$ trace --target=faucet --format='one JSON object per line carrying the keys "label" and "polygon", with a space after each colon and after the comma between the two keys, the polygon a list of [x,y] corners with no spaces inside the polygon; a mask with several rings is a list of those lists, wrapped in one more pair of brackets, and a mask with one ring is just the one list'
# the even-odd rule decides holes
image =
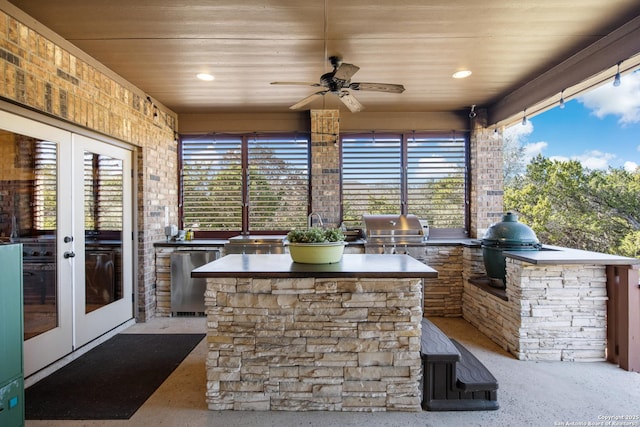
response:
{"label": "faucet", "polygon": [[315,215],[317,217],[319,226],[322,228],[324,227],[322,219],[320,215],[320,214],[313,212],[312,213],[308,215],[308,228],[311,228],[312,226],[312,220]]}

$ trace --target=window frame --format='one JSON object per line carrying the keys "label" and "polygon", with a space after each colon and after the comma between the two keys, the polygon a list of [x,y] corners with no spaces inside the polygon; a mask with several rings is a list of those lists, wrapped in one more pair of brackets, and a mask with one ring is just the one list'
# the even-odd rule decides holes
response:
{"label": "window frame", "polygon": [[411,179],[409,178],[410,144],[414,139],[462,139],[464,146],[464,161],[463,196],[464,212],[463,227],[447,228],[433,227],[430,223],[430,237],[449,237],[453,238],[468,237],[470,228],[470,194],[471,190],[470,171],[470,132],[460,131],[451,131],[447,132],[439,131],[406,131],[402,132],[368,132],[340,133],[340,158],[341,170],[340,191],[341,217],[344,222],[344,174],[345,170],[344,163],[344,139],[360,138],[373,140],[394,138],[400,141],[400,169],[399,173],[400,177],[399,189],[400,199],[397,212],[404,215],[408,214],[411,199],[409,188]]}
{"label": "window frame", "polygon": [[240,230],[194,230],[199,238],[213,238],[226,239],[241,234],[280,235],[285,234],[292,228],[267,230],[252,229],[251,216],[249,201],[250,195],[250,188],[247,181],[252,164],[250,160],[250,142],[260,138],[273,139],[284,139],[304,141],[306,148],[306,182],[305,225],[306,223],[306,215],[310,212],[311,194],[311,140],[310,133],[302,132],[281,132],[275,133],[255,132],[253,133],[221,133],[202,135],[180,135],[178,142],[178,196],[179,200],[178,213],[179,217],[178,221],[180,229],[185,229],[184,202],[184,167],[183,148],[184,140],[202,138],[229,137],[238,138],[240,142],[241,191],[241,207]]}

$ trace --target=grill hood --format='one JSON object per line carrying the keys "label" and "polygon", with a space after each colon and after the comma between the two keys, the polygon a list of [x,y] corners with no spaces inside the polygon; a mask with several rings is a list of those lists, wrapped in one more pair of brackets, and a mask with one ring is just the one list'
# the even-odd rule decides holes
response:
{"label": "grill hood", "polygon": [[367,244],[394,244],[398,245],[424,243],[424,230],[418,218],[414,215],[363,215],[362,219],[365,229],[365,236]]}

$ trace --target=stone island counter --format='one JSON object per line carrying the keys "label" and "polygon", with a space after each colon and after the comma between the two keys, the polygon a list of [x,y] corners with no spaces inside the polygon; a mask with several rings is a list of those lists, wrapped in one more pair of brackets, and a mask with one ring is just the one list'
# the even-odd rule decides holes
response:
{"label": "stone island counter", "polygon": [[344,254],[341,263],[316,265],[295,263],[286,255],[229,255],[194,270],[191,276],[208,278],[205,299],[208,347],[207,366],[207,402],[210,410],[281,410],[296,411],[319,410],[342,411],[421,411],[420,381],[422,374],[420,352],[423,279],[437,277],[437,271],[406,255]]}

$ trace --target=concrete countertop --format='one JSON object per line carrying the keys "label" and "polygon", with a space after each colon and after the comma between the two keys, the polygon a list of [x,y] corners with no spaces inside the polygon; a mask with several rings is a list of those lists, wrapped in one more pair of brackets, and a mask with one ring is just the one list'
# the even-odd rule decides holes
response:
{"label": "concrete countertop", "polygon": [[[516,259],[533,264],[547,265],[570,264],[614,265],[633,265],[640,264],[640,259],[620,256],[555,246],[551,245],[543,245],[541,250],[537,251],[531,250],[515,251],[503,250],[503,256]],[[470,247],[482,247],[482,241],[478,239],[474,239],[466,245]]]}
{"label": "concrete countertop", "polygon": [[243,255],[231,254],[192,270],[191,276],[195,278],[220,277],[262,277],[266,278],[331,277],[409,278],[434,278],[439,275],[436,270],[407,255],[355,254],[344,254],[340,262],[331,264],[308,264],[294,263],[289,254],[273,255]]}
{"label": "concrete countertop", "polygon": [[[227,239],[196,239],[188,241],[161,241],[154,243],[154,246],[165,247],[178,247],[201,246],[223,246],[230,241]],[[472,245],[476,244],[480,246],[480,242],[472,239],[439,238],[434,239],[428,239],[421,243],[415,243],[408,245],[397,245],[400,246],[415,246],[419,245],[432,246]],[[351,246],[362,246],[366,244],[366,240],[362,239],[360,239],[353,241],[348,241],[347,244]]]}
{"label": "concrete countertop", "polygon": [[[559,264],[584,264],[607,265],[640,265],[640,259],[613,255],[554,246],[544,244],[541,251],[515,251],[503,250],[503,256],[534,264],[548,265]],[[229,241],[224,239],[197,239],[189,241],[170,242],[162,241],[154,244],[159,247],[171,247],[182,248],[214,246],[223,246]],[[469,247],[481,247],[482,243],[481,239],[460,239],[448,238],[446,239],[429,239],[418,245],[433,246],[440,246],[463,245]],[[366,243],[365,239],[347,243],[351,246],[362,246]]]}
{"label": "concrete countertop", "polygon": [[544,245],[541,251],[503,251],[503,256],[534,264],[544,265],[563,264],[581,264],[604,265],[633,265],[640,264],[640,259],[619,256],[595,252]]}

